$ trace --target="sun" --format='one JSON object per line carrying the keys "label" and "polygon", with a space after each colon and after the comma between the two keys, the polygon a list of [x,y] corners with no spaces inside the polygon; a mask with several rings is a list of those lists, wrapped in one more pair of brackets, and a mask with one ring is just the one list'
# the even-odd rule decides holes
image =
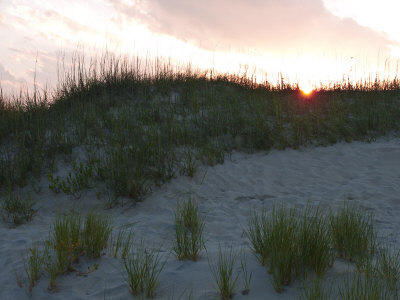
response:
{"label": "sun", "polygon": [[300,90],[303,94],[307,96],[312,94],[313,90],[313,87],[311,85],[307,85],[302,87],[301,86]]}

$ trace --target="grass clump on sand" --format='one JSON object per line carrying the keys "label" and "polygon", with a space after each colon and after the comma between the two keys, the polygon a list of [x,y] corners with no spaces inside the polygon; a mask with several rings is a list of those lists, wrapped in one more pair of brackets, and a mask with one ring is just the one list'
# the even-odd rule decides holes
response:
{"label": "grass clump on sand", "polygon": [[374,273],[377,277],[382,278],[387,284],[390,290],[394,292],[398,296],[400,296],[400,250],[397,250],[389,246],[385,246],[379,249],[377,254],[376,261],[374,269]]}
{"label": "grass clump on sand", "polygon": [[90,164],[85,165],[81,162],[78,164],[74,162],[73,164],[74,176],[70,171],[66,179],[62,179],[58,176],[54,177],[50,172],[48,175],[49,187],[53,192],[57,193],[61,191],[66,194],[78,196],[79,191],[85,188],[89,188],[89,180],[93,175],[93,169],[92,171],[93,166]]}
{"label": "grass clump on sand", "polygon": [[134,240],[134,233],[132,230],[128,231],[125,229],[120,229],[118,232],[117,236],[115,238],[112,234],[110,240],[110,254],[115,258],[119,257],[124,260],[128,255],[131,251]]}
{"label": "grass clump on sand", "polygon": [[135,253],[129,253],[123,261],[123,267],[125,271],[125,279],[132,293],[135,297],[143,292],[147,298],[154,298],[156,295],[155,291],[158,285],[158,278],[165,265],[166,260],[162,260],[162,256],[160,254],[160,249],[148,249],[144,247],[142,242]]}
{"label": "grass clump on sand", "polygon": [[4,220],[14,223],[15,225],[19,225],[25,222],[31,221],[35,213],[29,192],[23,199],[19,192],[14,192],[9,189],[8,195],[3,196],[0,201],[1,211],[2,216]]}
{"label": "grass clump on sand", "polygon": [[344,286],[340,287],[340,293],[341,299],[399,299],[400,293],[400,251],[388,245],[384,245],[375,249],[375,255],[362,259],[362,265],[357,264],[357,273],[345,282]]}
{"label": "grass clump on sand", "polygon": [[196,157],[194,152],[192,149],[188,149],[183,153],[183,157],[181,165],[181,169],[180,171],[181,175],[185,175],[190,177],[193,178],[197,170],[198,166],[198,162],[196,161]]}
{"label": "grass clump on sand", "polygon": [[29,292],[31,292],[33,287],[40,278],[41,274],[43,273],[43,269],[45,261],[45,253],[44,253],[37,247],[32,247],[30,248],[29,249],[29,255],[27,261],[25,261],[24,267],[28,280],[28,288]]}
{"label": "grass clump on sand", "polygon": [[243,295],[248,295],[250,292],[250,285],[252,277],[252,272],[249,273],[247,266],[246,258],[244,254],[244,252],[242,252],[241,263],[241,271],[243,275],[243,279],[244,289],[242,292]]}
{"label": "grass clump on sand", "polygon": [[322,209],[318,208],[314,209],[308,206],[303,212],[299,222],[300,229],[298,233],[299,247],[300,267],[304,272],[304,276],[307,274],[308,270],[313,270],[319,278],[326,272],[327,268],[332,266],[334,258],[331,249],[331,241],[332,241],[328,227],[324,218],[326,214]]}
{"label": "grass clump on sand", "polygon": [[81,234],[82,238],[82,245],[85,252],[88,257],[93,258],[97,258],[101,256],[101,251],[106,248],[112,230],[112,226],[110,221],[107,217],[91,212],[86,215],[83,229]]}
{"label": "grass clump on sand", "polygon": [[311,282],[305,283],[304,282],[304,287],[301,294],[299,298],[301,300],[322,300],[331,299],[332,289],[329,289],[329,290],[324,287],[324,283],[322,279],[317,277],[311,280]]}
{"label": "grass clump on sand", "polygon": [[58,216],[54,222],[52,235],[49,241],[49,245],[55,252],[58,269],[60,273],[73,270],[72,263],[76,262],[79,258],[81,256],[85,254],[89,257],[93,258],[97,258],[101,256],[101,251],[106,248],[112,229],[111,221],[105,216],[91,212],[89,212],[84,219],[83,225],[81,215],[71,214],[73,213],[62,216]]}
{"label": "grass clump on sand", "polygon": [[339,257],[353,261],[357,259],[361,259],[366,258],[372,255],[375,249],[376,234],[373,225],[372,214],[367,214],[361,211],[356,205],[345,202],[343,207],[334,214],[330,214],[330,223],[333,246],[335,249]]}
{"label": "grass clump on sand", "polygon": [[225,300],[233,298],[235,285],[239,275],[238,273],[235,277],[234,268],[236,263],[237,257],[237,253],[233,251],[232,247],[228,250],[222,251],[219,245],[218,252],[218,256],[216,260],[211,262],[209,260],[209,265],[212,272],[213,277],[216,283],[216,288],[218,291],[221,298]]}
{"label": "grass clump on sand", "polygon": [[367,276],[364,274],[359,273],[355,273],[345,279],[343,285],[339,286],[338,299],[343,300],[369,299],[386,300],[391,300],[398,299],[387,287],[385,282],[383,278]]}
{"label": "grass clump on sand", "polygon": [[[342,278],[330,283],[330,288],[326,287],[322,279],[314,279],[304,288],[300,297],[301,300],[322,300],[329,299],[352,300],[364,299],[383,300],[395,300],[399,299],[399,289],[393,289],[387,281],[386,283],[386,278],[382,277],[377,273],[364,273],[356,272],[348,274]],[[335,289],[333,289],[333,285],[335,285]]]}
{"label": "grass clump on sand", "polygon": [[60,275],[66,272],[74,271],[73,263],[77,262],[82,255],[86,255],[92,258],[97,258],[101,256],[101,251],[106,248],[112,229],[111,221],[107,217],[91,212],[86,215],[83,223],[81,216],[76,214],[71,213],[57,216],[53,224],[49,239],[45,241],[45,248],[41,251],[37,248],[31,248],[27,263],[25,264],[25,268],[29,282],[29,289],[31,289],[39,278],[40,274],[47,270],[50,276],[49,288],[52,289],[55,285],[55,279]]}
{"label": "grass clump on sand", "polygon": [[197,201],[190,195],[186,201],[181,201],[177,203],[177,209],[175,213],[175,238],[173,248],[174,251],[179,260],[189,259],[196,261],[204,245],[203,235],[204,223],[199,214]]}
{"label": "grass clump on sand", "polygon": [[67,271],[74,271],[72,264],[77,261],[84,252],[82,242],[81,234],[82,228],[80,215],[72,214],[62,215],[64,216],[58,215],[54,223],[52,234],[47,244],[55,251],[55,261],[59,273],[63,273]]}
{"label": "grass clump on sand", "polygon": [[280,206],[274,205],[270,214],[267,214],[266,209],[259,212],[254,212],[248,226],[247,235],[251,243],[252,249],[257,255],[261,264],[267,266],[268,272],[272,274],[272,282],[276,290],[281,293],[283,286],[289,284],[296,278],[300,276],[305,276],[309,270],[313,270],[321,277],[333,263],[333,255],[331,251],[331,243],[328,225],[323,213],[318,209],[313,212],[311,208],[307,208],[302,214],[298,215],[294,208],[286,208],[282,205]]}
{"label": "grass clump on sand", "polygon": [[[309,206],[302,210],[274,204],[269,214],[265,209],[259,212],[254,212],[249,222],[247,233],[253,251],[257,256],[262,265],[266,265],[268,272],[272,274],[272,283],[277,292],[282,292],[284,286],[290,284],[295,278],[306,278],[311,270],[317,276],[309,285],[305,285],[301,299],[329,299],[332,295],[338,299],[398,299],[400,287],[400,252],[388,246],[382,247],[377,246],[372,214],[363,212],[360,207],[344,202],[344,206],[336,211],[324,212],[319,208],[313,209]],[[333,293],[332,288],[328,291],[323,285],[322,278],[328,269],[333,265],[335,258],[342,258],[354,264],[356,272],[338,285],[337,293]]]}

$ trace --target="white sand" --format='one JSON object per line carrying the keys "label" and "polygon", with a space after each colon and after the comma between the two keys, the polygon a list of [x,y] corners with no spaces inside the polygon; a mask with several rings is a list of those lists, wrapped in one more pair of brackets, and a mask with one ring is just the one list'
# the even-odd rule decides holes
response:
{"label": "white sand", "polygon": [[[277,294],[272,287],[267,271],[261,266],[249,249],[243,230],[247,225],[252,209],[264,206],[270,207],[273,202],[281,200],[288,204],[302,207],[308,202],[334,208],[343,204],[345,199],[359,202],[363,207],[373,212],[379,236],[386,237],[399,248],[400,212],[400,138],[383,138],[371,144],[356,142],[349,144],[343,143],[323,148],[309,148],[301,150],[272,151],[267,155],[263,153],[251,154],[235,153],[222,164],[212,167],[201,167],[194,178],[180,177],[161,187],[136,206],[127,205],[106,211],[113,217],[116,232],[122,227],[133,228],[139,237],[143,237],[151,245],[164,247],[166,256],[170,250],[174,233],[174,211],[177,201],[190,192],[198,199],[201,214],[206,218],[205,232],[207,253],[203,251],[198,262],[178,261],[171,252],[160,278],[160,284],[157,290],[157,299],[168,299],[173,295],[178,296],[186,287],[193,292],[194,299],[218,299],[207,258],[215,259],[219,243],[223,247],[232,245],[236,250],[245,249],[249,271],[253,272],[250,295],[242,296],[243,282],[239,276],[234,299],[298,299],[302,283],[297,281],[285,288],[283,294]],[[39,195],[33,194],[38,211],[32,222],[14,228],[9,224],[0,220],[0,299],[133,299],[121,273],[121,261],[106,255],[95,261],[82,258],[75,268],[84,271],[97,261],[99,269],[84,277],[74,272],[59,277],[56,282],[58,290],[54,292],[47,291],[48,275],[42,277],[29,297],[26,286],[22,288],[18,287],[13,270],[23,275],[25,286],[26,282],[23,266],[28,247],[41,242],[48,237],[50,227],[57,213],[73,208],[85,212],[88,208],[102,205],[95,197],[95,189],[85,191],[79,201],[63,194],[54,194],[47,188],[47,180],[42,180],[42,190]],[[327,282],[346,271],[345,263],[337,262],[327,275]]]}

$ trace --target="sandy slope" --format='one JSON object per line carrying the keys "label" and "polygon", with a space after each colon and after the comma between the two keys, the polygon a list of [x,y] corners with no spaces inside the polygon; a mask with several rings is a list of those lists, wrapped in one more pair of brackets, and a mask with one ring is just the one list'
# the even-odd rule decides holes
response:
{"label": "sandy slope", "polygon": [[[275,151],[253,154],[233,153],[224,164],[200,169],[194,179],[179,177],[155,191],[144,202],[104,211],[113,217],[116,232],[121,227],[133,228],[139,237],[143,237],[149,245],[160,246],[166,251],[162,254],[168,255],[171,248],[174,229],[173,225],[176,200],[181,199],[190,191],[199,201],[200,211],[206,222],[205,229],[207,253],[203,252],[198,262],[178,261],[171,253],[160,277],[160,284],[157,290],[158,297],[167,299],[173,295],[177,296],[186,288],[193,291],[194,299],[217,299],[207,257],[214,260],[219,244],[223,247],[232,245],[236,250],[245,249],[249,271],[253,272],[250,295],[246,296],[240,295],[243,288],[242,277],[238,280],[235,299],[298,299],[302,282],[295,282],[280,294],[274,292],[266,271],[249,251],[247,239],[243,235],[243,230],[247,225],[252,209],[264,206],[269,207],[276,200],[301,207],[309,203],[332,207],[340,206],[345,199],[360,202],[364,208],[373,211],[379,235],[387,238],[399,248],[400,214],[400,138],[383,138],[372,144],[356,142],[349,144],[343,143],[324,148],[309,148],[299,151],[295,150]],[[23,262],[28,247],[44,240],[57,213],[73,208],[83,212],[92,207],[102,207],[96,198],[94,189],[85,192],[79,200],[61,194],[55,195],[47,187],[47,181],[43,180],[41,193],[35,196],[38,212],[33,221],[15,228],[0,220],[0,299],[30,299],[26,288],[18,287],[13,270],[24,275]],[[33,289],[32,299],[132,299],[122,274],[121,261],[106,255],[97,261],[81,259],[76,269],[84,271],[95,262],[99,263],[99,269],[85,277],[70,273],[57,279],[58,292],[47,291],[48,279],[45,275]],[[337,262],[327,275],[328,281],[347,271],[345,263]]]}

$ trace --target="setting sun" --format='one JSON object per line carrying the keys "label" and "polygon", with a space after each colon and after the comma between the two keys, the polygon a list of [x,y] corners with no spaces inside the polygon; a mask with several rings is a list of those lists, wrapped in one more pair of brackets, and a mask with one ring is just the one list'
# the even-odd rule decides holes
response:
{"label": "setting sun", "polygon": [[304,95],[308,95],[307,96],[312,94],[313,88],[310,86],[303,86],[305,87],[301,87],[300,90]]}

